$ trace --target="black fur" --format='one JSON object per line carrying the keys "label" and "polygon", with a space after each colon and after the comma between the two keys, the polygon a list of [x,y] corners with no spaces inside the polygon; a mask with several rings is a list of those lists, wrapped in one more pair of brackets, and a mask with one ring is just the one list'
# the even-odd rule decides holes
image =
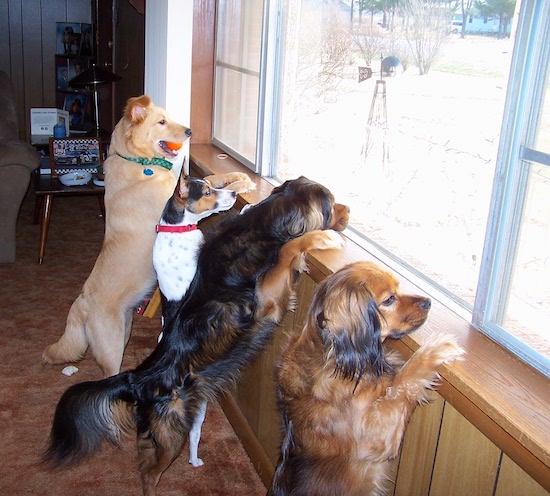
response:
{"label": "black fur", "polygon": [[[257,304],[255,293],[257,280],[276,263],[279,251],[283,244],[308,231],[327,228],[331,220],[333,197],[326,188],[303,177],[275,188],[270,196],[241,215],[224,218],[213,232],[208,233],[199,256],[196,274],[173,320],[164,324],[164,337],[149,357],[135,369],[101,381],[75,385],[66,391],[57,406],[48,448],[43,458],[46,463],[57,465],[79,460],[95,451],[103,440],[115,443],[125,430],[112,412],[127,409],[129,418],[136,428],[139,440],[152,439],[157,444],[155,428],[159,423],[168,422],[183,444],[200,403],[211,399],[238,379],[241,369],[252,362],[258,351],[264,348],[278,323],[270,320],[256,321],[254,315]],[[313,226],[305,221],[313,209],[322,214]]]}

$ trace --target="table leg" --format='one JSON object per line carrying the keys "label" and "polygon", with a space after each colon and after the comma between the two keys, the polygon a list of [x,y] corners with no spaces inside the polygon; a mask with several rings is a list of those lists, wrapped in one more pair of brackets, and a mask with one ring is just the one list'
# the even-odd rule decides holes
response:
{"label": "table leg", "polygon": [[43,200],[41,225],[40,236],[39,255],[39,259],[38,263],[42,264],[44,256],[46,243],[50,220],[51,209],[52,207],[53,195],[45,195]]}
{"label": "table leg", "polygon": [[98,198],[101,214],[104,221],[105,221],[106,217],[105,212],[104,195],[99,195]]}
{"label": "table leg", "polygon": [[39,196],[37,195],[35,199],[35,206],[34,211],[33,224],[38,224],[43,207],[43,203],[44,199],[43,196]]}

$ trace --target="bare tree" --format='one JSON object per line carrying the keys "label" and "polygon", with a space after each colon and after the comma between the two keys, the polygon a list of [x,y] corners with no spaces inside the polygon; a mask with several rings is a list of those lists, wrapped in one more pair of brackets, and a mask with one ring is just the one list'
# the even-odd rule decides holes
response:
{"label": "bare tree", "polygon": [[299,36],[297,50],[296,80],[297,92],[305,96],[312,89],[315,96],[324,95],[333,92],[341,81],[347,75],[345,70],[349,62],[353,42],[346,19],[338,9],[334,2],[326,2],[319,17],[319,9],[314,8],[311,4],[302,5],[299,22]]}
{"label": "bare tree", "polygon": [[387,33],[383,29],[369,23],[365,23],[358,26],[352,31],[351,35],[354,45],[359,52],[361,56],[368,66],[372,65],[373,60],[377,59],[381,54],[385,53],[387,43],[386,42]]}
{"label": "bare tree", "polygon": [[460,0],[460,4],[462,15],[462,22],[461,33],[460,37],[463,39],[465,38],[466,34],[467,21],[473,6],[474,0]]}
{"label": "bare tree", "polygon": [[435,0],[402,0],[401,6],[405,21],[404,23],[405,39],[411,51],[414,61],[418,68],[421,75],[427,74],[434,63],[440,56],[442,47],[448,38],[448,27],[452,12],[448,3]]}

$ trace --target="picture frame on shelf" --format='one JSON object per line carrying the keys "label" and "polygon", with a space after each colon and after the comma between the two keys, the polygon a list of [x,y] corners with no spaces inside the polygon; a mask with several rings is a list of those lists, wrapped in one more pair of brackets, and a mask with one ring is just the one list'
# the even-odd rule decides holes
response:
{"label": "picture frame on shelf", "polygon": [[60,91],[73,91],[73,89],[70,85],[70,80],[88,68],[90,64],[90,59],[81,57],[71,58],[56,56],[56,88]]}
{"label": "picture frame on shelf", "polygon": [[91,129],[90,124],[92,122],[91,115],[91,107],[90,94],[81,92],[77,93],[66,93],[62,109],[69,112],[69,122],[71,131],[78,130],[87,130]]}
{"label": "picture frame on shelf", "polygon": [[56,53],[60,55],[78,55],[80,51],[81,37],[81,23],[56,22]]}
{"label": "picture frame on shelf", "polygon": [[58,90],[65,91],[69,88],[68,80],[70,79],[69,74],[69,70],[66,64],[61,64],[63,65],[56,66],[56,86]]}
{"label": "picture frame on shelf", "polygon": [[68,72],[69,76],[69,80],[77,76],[84,71],[89,67],[89,59],[78,57],[80,58],[74,58],[68,59],[68,65],[69,67]]}
{"label": "picture frame on shelf", "polygon": [[52,178],[58,175],[76,170],[86,170],[94,174],[101,165],[101,138],[97,137],[83,137],[79,138],[71,137],[66,138],[50,138],[50,166]]}
{"label": "picture frame on shelf", "polygon": [[86,23],[81,23],[81,33],[79,53],[80,57],[94,57],[94,46],[93,39],[94,41],[93,30],[93,25]]}
{"label": "picture frame on shelf", "polygon": [[94,48],[93,25],[89,23],[61,22],[56,22],[56,54],[67,56],[94,57]]}

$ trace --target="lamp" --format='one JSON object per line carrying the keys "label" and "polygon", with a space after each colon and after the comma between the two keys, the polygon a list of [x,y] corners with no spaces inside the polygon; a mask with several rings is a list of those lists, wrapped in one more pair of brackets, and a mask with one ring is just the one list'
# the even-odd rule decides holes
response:
{"label": "lamp", "polygon": [[74,87],[83,86],[93,86],[94,100],[95,114],[96,136],[100,135],[99,111],[98,94],[98,90],[97,86],[99,85],[116,82],[123,78],[120,76],[93,64],[91,66],[80,74],[71,79],[68,83],[69,85]]}

